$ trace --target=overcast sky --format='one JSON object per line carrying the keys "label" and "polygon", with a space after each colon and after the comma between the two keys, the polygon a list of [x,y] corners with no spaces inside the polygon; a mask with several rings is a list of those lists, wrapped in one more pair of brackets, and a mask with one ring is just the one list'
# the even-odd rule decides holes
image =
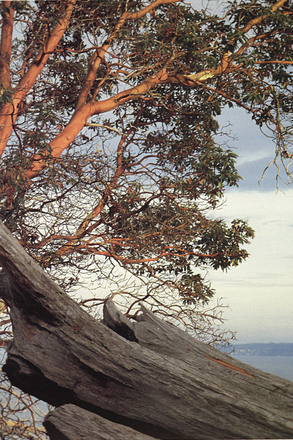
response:
{"label": "overcast sky", "polygon": [[293,186],[280,185],[283,191],[276,192],[276,169],[271,168],[260,187],[258,183],[264,168],[274,156],[274,143],[263,135],[245,112],[239,109],[231,109],[220,118],[222,122],[230,121],[234,126],[230,127],[239,139],[230,142],[239,156],[238,163],[238,169],[243,179],[238,189],[226,190],[226,204],[217,212],[217,216],[223,218],[229,222],[235,218],[248,220],[256,235],[251,244],[247,247],[250,257],[239,266],[226,272],[210,272],[209,276],[217,292],[216,297],[225,297],[225,303],[230,305],[230,310],[225,310],[226,326],[237,333],[238,343],[255,342],[293,342],[293,327],[292,272],[293,250],[292,244],[293,208]]}
{"label": "overcast sky", "polygon": [[[276,171],[272,166],[260,187],[258,182],[266,165],[274,158],[275,144],[269,139],[262,135],[245,111],[235,108],[224,113],[220,120],[225,125],[229,120],[233,125],[233,133],[238,136],[238,141],[230,142],[239,156],[238,163],[238,170],[243,179],[238,189],[226,190],[226,205],[216,214],[230,222],[233,218],[241,218],[248,221],[255,231],[256,237],[247,248],[250,254],[249,258],[239,266],[230,270],[226,273],[218,272],[210,272],[209,276],[217,292],[216,298],[223,297],[231,309],[224,312],[227,319],[226,326],[237,333],[238,343],[255,342],[293,342],[293,277],[292,273],[293,249],[292,245],[293,219],[293,186],[280,185],[282,191],[276,192]],[[210,10],[221,12],[223,0],[190,0],[191,4],[196,8],[200,9],[208,3]]]}

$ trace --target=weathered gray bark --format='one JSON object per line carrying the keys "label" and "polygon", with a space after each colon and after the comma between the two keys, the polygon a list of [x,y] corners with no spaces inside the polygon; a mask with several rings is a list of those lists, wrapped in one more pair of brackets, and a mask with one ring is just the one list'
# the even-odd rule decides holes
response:
{"label": "weathered gray bark", "polygon": [[84,439],[89,440],[153,440],[154,438],[139,432],[131,428],[110,421],[94,413],[71,404],[66,404],[47,414],[44,424],[51,439],[62,440],[80,440]]}
{"label": "weathered gray bark", "polygon": [[[140,432],[157,438],[179,439],[244,438],[293,438],[293,383],[245,365],[211,347],[201,343],[174,326],[160,320],[143,307],[140,322],[130,322],[117,310],[112,302],[108,300],[104,312],[104,323],[95,320],[86,313],[57,286],[25,252],[4,226],[0,223],[0,263],[6,272],[2,276],[2,296],[9,302],[14,330],[14,339],[8,350],[8,358],[4,369],[13,384],[59,408],[48,416],[45,423],[53,440],[89,438],[77,433],[89,430],[88,417],[95,417],[88,412],[97,414],[105,420],[98,430],[115,423],[113,427],[121,426],[121,437],[126,425],[137,431],[137,440]],[[79,428],[71,414],[81,411]],[[107,431],[95,437],[91,434],[91,439],[106,438]],[[92,421],[97,427],[101,418]],[[68,416],[68,427],[63,418]]]}

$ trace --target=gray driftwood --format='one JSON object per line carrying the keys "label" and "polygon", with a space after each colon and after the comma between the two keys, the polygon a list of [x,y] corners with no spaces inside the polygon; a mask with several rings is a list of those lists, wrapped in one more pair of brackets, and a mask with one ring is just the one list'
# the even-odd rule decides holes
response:
{"label": "gray driftwood", "polygon": [[154,438],[139,432],[131,428],[108,420],[94,413],[72,404],[66,404],[47,414],[44,421],[44,425],[51,438],[58,440],[154,440]]}
{"label": "gray driftwood", "polygon": [[13,384],[30,393],[50,403],[58,408],[47,416],[45,422],[52,440],[77,440],[87,438],[83,433],[91,430],[90,419],[98,432],[96,438],[91,434],[91,440],[105,438],[111,426],[125,436],[125,426],[135,430],[138,440],[140,433],[156,438],[168,439],[293,438],[293,383],[243,364],[211,347],[196,340],[174,326],[159,319],[142,306],[139,322],[130,322],[116,308],[111,300],[107,300],[104,311],[104,321],[100,322],[91,317],[63,292],[25,252],[4,226],[0,223],[0,264],[3,268],[0,279],[0,294],[10,306],[15,338],[8,348],[8,356],[4,370]]}

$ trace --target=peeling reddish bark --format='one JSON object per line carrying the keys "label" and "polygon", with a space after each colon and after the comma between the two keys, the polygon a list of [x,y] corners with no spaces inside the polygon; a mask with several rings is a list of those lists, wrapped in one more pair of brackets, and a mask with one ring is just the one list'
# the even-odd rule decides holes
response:
{"label": "peeling reddish bark", "polygon": [[[16,121],[19,111],[19,106],[35,82],[45,65],[49,57],[51,52],[55,49],[62,37],[66,29],[72,13],[75,4],[77,0],[68,0],[67,5],[67,9],[62,20],[59,21],[56,25],[43,49],[38,54],[31,64],[28,70],[22,78],[19,83],[13,94],[13,104],[7,103],[1,111],[0,122],[0,157],[2,156],[13,129],[13,125]],[[1,42],[1,46],[3,43],[5,58],[5,62],[7,66],[3,75],[3,79],[2,83],[9,83],[10,87],[10,62],[12,38],[13,20],[14,11],[10,8],[11,13],[7,20],[7,24],[3,23]],[[3,2],[5,3],[9,3],[9,7],[12,2]]]}

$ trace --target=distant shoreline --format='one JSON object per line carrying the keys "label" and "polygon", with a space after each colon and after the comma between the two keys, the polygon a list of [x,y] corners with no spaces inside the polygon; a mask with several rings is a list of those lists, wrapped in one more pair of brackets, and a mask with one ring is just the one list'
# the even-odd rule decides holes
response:
{"label": "distant shoreline", "polygon": [[[254,356],[268,356],[272,357],[283,356],[293,356],[293,343],[250,343],[246,344],[234,344],[230,347],[228,349],[224,349],[225,352],[231,353],[231,355]],[[233,350],[233,352],[230,351]]]}

